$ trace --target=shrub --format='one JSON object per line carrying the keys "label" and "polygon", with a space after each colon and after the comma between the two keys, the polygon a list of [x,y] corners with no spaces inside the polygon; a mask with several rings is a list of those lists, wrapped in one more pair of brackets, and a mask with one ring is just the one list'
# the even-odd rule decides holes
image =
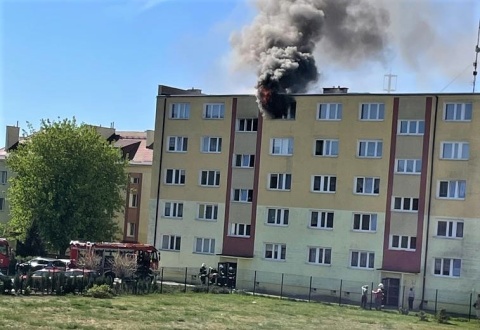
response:
{"label": "shrub", "polygon": [[436,319],[438,323],[447,323],[449,319],[449,317],[446,312],[446,309],[440,309],[436,315]]}
{"label": "shrub", "polygon": [[88,296],[95,298],[99,298],[103,299],[108,298],[112,298],[114,294],[113,290],[108,285],[104,284],[100,285],[93,285],[93,287],[89,288],[86,293],[85,295]]}
{"label": "shrub", "polygon": [[420,311],[417,315],[418,315],[420,321],[428,321],[427,315],[424,311]]}

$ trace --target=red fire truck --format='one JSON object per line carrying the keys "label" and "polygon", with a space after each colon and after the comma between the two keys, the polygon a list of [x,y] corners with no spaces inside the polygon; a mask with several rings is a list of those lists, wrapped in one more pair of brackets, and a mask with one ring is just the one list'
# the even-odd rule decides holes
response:
{"label": "red fire truck", "polygon": [[112,268],[112,263],[115,255],[118,254],[135,256],[137,263],[137,270],[135,275],[141,278],[148,278],[153,279],[153,271],[158,269],[160,257],[159,253],[154,246],[146,244],[107,242],[92,242],[70,241],[70,259],[77,262],[89,253],[93,253],[100,258],[100,263],[99,267],[105,276],[115,277]]}
{"label": "red fire truck", "polygon": [[0,271],[5,271],[6,273],[8,269],[10,264],[10,260],[12,255],[12,252],[10,246],[8,242],[5,238],[0,238]]}

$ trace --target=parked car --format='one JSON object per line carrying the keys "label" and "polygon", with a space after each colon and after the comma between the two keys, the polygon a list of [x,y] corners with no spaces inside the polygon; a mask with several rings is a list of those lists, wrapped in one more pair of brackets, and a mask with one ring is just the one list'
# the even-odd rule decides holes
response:
{"label": "parked car", "polygon": [[76,268],[78,269],[69,269],[64,273],[66,277],[74,278],[78,278],[93,279],[99,276],[100,275],[98,271],[86,269],[80,269]]}
{"label": "parked car", "polygon": [[51,258],[35,257],[27,262],[23,263],[18,266],[19,271],[23,274],[25,274],[31,271],[34,272],[41,269],[48,268],[53,269],[57,269],[65,271],[67,267],[65,263],[60,260]]}

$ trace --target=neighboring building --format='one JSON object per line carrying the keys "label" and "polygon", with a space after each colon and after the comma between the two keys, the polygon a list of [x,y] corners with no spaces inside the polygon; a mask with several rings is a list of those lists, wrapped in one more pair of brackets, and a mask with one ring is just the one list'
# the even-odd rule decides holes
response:
{"label": "neighboring building", "polygon": [[480,149],[480,95],[473,94],[347,94],[345,89],[312,95],[296,95],[296,113],[292,111],[288,119],[270,119],[260,116],[254,95],[202,95],[197,91],[167,90],[167,86],[160,86],[157,101],[153,168],[148,242],[162,250],[162,265],[166,267],[198,267],[203,261],[211,265],[221,262],[235,263],[240,272],[262,271],[368,283],[382,281],[392,288],[387,303],[393,305],[400,303],[401,288],[416,287],[418,302],[423,293],[433,299],[436,289],[468,292],[479,291],[480,257],[476,248],[480,239],[480,205],[477,200],[480,192],[480,164],[475,151]]}
{"label": "neighboring building", "polygon": [[10,212],[7,194],[8,189],[9,185],[8,181],[12,174],[12,172],[7,168],[6,163],[6,158],[9,151],[14,149],[17,147],[20,140],[19,131],[19,127],[11,126],[6,126],[6,144],[4,148],[0,148],[0,223],[7,223],[10,219]]}

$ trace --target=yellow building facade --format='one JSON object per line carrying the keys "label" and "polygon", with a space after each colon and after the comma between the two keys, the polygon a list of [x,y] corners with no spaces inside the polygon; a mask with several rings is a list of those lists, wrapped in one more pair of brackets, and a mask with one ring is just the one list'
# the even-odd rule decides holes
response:
{"label": "yellow building facade", "polygon": [[[239,280],[243,275],[260,272],[274,277],[280,274],[308,278],[341,279],[350,284],[354,292],[361,283],[385,283],[387,287],[387,304],[399,306],[404,300],[409,288],[414,288],[417,294],[415,305],[428,303],[437,290],[480,291],[476,282],[480,269],[480,260],[475,249],[480,221],[480,209],[476,200],[480,170],[476,153],[480,135],[475,129],[480,118],[479,96],[474,94],[364,94],[330,93],[310,95],[293,95],[296,102],[285,119],[271,119],[260,115],[254,95],[204,95],[198,91],[173,89],[160,85],[157,101],[148,241],[162,251],[162,265],[166,267],[196,267],[204,262],[208,264],[227,263],[237,268]],[[258,284],[269,281],[256,279]]]}

